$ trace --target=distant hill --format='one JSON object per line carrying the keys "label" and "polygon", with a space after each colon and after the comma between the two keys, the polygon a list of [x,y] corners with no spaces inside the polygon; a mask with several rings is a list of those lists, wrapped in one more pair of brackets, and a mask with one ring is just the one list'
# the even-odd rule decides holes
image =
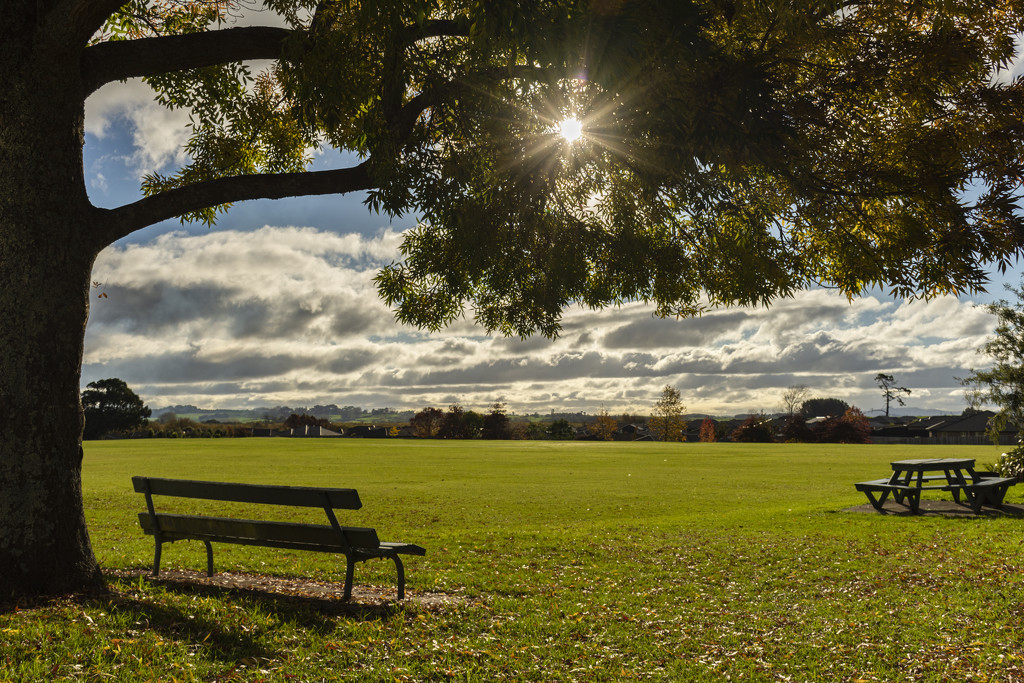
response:
{"label": "distant hill", "polygon": [[413,416],[413,411],[395,411],[390,408],[376,408],[368,411],[358,407],[350,406],[339,407],[335,405],[306,407],[301,406],[291,407],[287,406],[261,407],[249,409],[224,409],[218,408],[206,409],[191,405],[179,405],[153,409],[152,414],[153,420],[172,412],[176,417],[201,422],[211,421],[244,423],[261,421],[280,422],[292,414],[308,414],[335,422],[377,422],[381,423],[407,421]]}
{"label": "distant hill", "polygon": [[[903,417],[910,416],[920,417],[956,414],[959,415],[961,411],[940,410],[908,406],[901,407],[890,407],[890,416],[899,416]],[[873,410],[865,413],[867,417],[876,417],[884,414],[884,410]]]}

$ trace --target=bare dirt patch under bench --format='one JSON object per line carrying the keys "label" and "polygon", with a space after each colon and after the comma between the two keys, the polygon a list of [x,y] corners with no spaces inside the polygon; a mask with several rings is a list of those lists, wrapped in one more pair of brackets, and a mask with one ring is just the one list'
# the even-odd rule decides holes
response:
{"label": "bare dirt patch under bench", "polygon": [[350,601],[343,601],[344,583],[317,582],[309,579],[221,572],[209,577],[204,572],[187,570],[161,570],[160,575],[154,578],[147,569],[130,570],[107,570],[108,576],[135,580],[142,579],[152,583],[193,590],[216,589],[294,598],[299,600],[323,602],[324,606],[339,611],[345,611],[346,607],[357,609],[374,608],[403,605],[412,605],[432,609],[469,602],[464,596],[450,594],[407,590],[405,600],[398,601],[396,589],[354,585]]}

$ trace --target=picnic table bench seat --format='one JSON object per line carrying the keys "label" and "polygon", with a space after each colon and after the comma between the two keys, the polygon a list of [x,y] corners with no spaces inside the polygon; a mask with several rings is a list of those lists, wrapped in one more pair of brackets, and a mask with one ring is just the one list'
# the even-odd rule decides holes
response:
{"label": "picnic table bench seat", "polygon": [[855,483],[856,491],[864,492],[872,506],[879,511],[883,511],[883,506],[889,495],[893,495],[896,502],[902,504],[905,498],[909,498],[909,506],[913,512],[918,513],[921,489],[916,486],[905,484],[891,484],[888,478],[879,479]]}
{"label": "picnic table bench seat", "polygon": [[1016,477],[1002,477],[988,473],[975,479],[973,483],[961,488],[970,494],[971,506],[975,513],[980,512],[981,507],[985,505],[997,508],[1001,507],[1006,493],[1011,486],[1017,483]]}
{"label": "picnic table bench seat", "polygon": [[[207,575],[213,576],[212,542],[345,554],[346,558],[345,600],[350,599],[356,563],[376,558],[392,560],[396,566],[398,598],[404,600],[405,576],[401,555],[425,556],[426,550],[412,543],[381,542],[373,528],[340,526],[334,509],[358,509],[362,506],[357,491],[352,489],[263,485],[159,478],[134,476],[134,491],[145,494],[147,511],[139,514],[140,525],[145,533],[154,536],[155,550],[152,575],[158,577],[162,544],[182,540],[196,540],[205,543],[207,555]],[[255,504],[319,508],[324,511],[328,524],[316,524],[245,519],[207,515],[179,514],[156,512],[153,496],[187,498]]]}

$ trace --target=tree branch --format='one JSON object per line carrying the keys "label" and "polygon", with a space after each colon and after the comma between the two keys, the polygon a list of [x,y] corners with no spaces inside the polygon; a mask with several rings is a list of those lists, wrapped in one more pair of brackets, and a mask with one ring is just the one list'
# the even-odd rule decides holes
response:
{"label": "tree branch", "polygon": [[288,197],[347,193],[376,187],[369,173],[370,162],[366,161],[354,167],[326,171],[241,175],[205,181],[156,194],[115,209],[97,209],[106,213],[100,224],[106,227],[98,237],[104,247],[146,226],[193,211],[232,202],[256,199],[278,199]]}
{"label": "tree branch", "polygon": [[242,27],[190,34],[162,36],[125,41],[109,41],[96,44],[84,49],[81,64],[84,89],[86,96],[108,82],[132,78],[251,59],[275,59],[281,56],[285,40],[293,34],[293,30],[271,27]]}

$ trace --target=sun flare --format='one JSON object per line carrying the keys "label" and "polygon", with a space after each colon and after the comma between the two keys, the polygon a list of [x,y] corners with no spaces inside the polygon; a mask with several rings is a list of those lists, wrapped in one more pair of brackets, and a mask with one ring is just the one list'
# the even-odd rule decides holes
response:
{"label": "sun flare", "polygon": [[560,122],[559,127],[559,132],[563,139],[570,143],[574,142],[582,137],[582,122],[573,117],[568,117]]}

